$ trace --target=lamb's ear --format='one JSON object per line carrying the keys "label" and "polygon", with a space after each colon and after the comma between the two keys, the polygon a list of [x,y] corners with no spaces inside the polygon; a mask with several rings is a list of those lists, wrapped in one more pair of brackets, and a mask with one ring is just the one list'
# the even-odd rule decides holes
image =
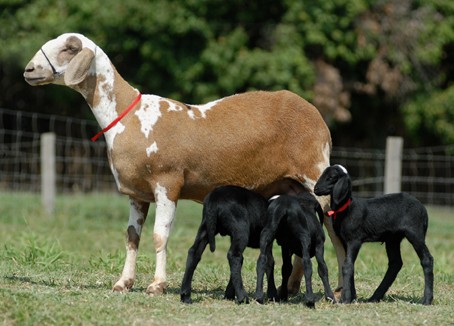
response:
{"label": "lamb's ear", "polygon": [[78,84],[84,80],[87,74],[94,56],[94,52],[88,48],[83,48],[69,63],[67,68],[65,72],[64,78],[65,84],[70,86]]}
{"label": "lamb's ear", "polygon": [[342,206],[351,196],[351,183],[350,179],[347,175],[343,175],[345,176],[340,177],[334,186],[332,191],[331,202],[331,209],[336,210]]}

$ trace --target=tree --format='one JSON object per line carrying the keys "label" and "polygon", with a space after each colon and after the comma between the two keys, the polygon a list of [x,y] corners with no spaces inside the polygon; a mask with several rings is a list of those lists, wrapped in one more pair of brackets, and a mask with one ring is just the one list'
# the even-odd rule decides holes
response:
{"label": "tree", "polygon": [[[0,85],[3,91],[0,97],[0,107],[6,107],[82,117],[92,117],[82,98],[71,90],[57,86],[31,89],[22,79],[23,66],[44,42],[66,31],[77,31],[90,37],[106,51],[121,74],[144,93],[152,93],[190,103],[200,103],[231,94],[256,89],[289,89],[308,99],[318,107],[332,130],[335,145],[383,146],[386,134],[398,134],[406,137],[406,144],[434,144],[451,142],[452,102],[454,20],[454,5],[448,0],[344,0],[308,1],[290,0],[281,1],[161,0],[150,1],[130,0],[93,1],[57,0],[4,0],[0,14],[0,35],[2,42],[0,49]],[[433,108],[443,104],[445,114],[436,114]],[[423,130],[428,136],[418,137]]]}

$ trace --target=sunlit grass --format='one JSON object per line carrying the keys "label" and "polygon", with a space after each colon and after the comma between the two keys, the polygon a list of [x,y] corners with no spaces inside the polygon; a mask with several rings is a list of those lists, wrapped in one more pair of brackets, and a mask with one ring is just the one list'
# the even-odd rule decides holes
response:
{"label": "sunlit grass", "polygon": [[[168,247],[168,262],[167,266],[169,287],[165,295],[151,298],[144,291],[153,278],[155,262],[152,234],[155,208],[151,209],[145,226],[139,252],[136,283],[130,293],[119,295],[110,291],[122,271],[125,254],[125,234],[129,206],[127,198],[113,194],[67,195],[58,197],[55,215],[50,217],[41,209],[39,196],[31,194],[1,193],[0,200],[0,324],[10,325],[121,324],[260,324],[359,324],[363,325],[390,324],[448,324],[454,314],[452,302],[454,295],[454,219],[450,209],[429,208],[430,220],[427,242],[435,261],[435,300],[433,306],[427,307],[417,304],[423,293],[423,273],[417,256],[408,242],[402,242],[403,269],[381,304],[333,305],[323,300],[317,302],[315,310],[306,309],[302,303],[302,294],[290,299],[288,304],[270,303],[262,306],[254,303],[240,306],[221,299],[230,275],[226,255],[229,245],[229,238],[216,238],[217,250],[213,253],[206,250],[194,276],[193,287],[194,304],[190,306],[179,303],[179,289],[184,271],[187,251],[192,244],[201,218],[201,205],[185,201],[179,204],[175,226]],[[387,259],[384,246],[380,244],[364,244],[356,264],[356,281],[359,303],[368,298],[379,284],[386,271]],[[246,289],[252,298],[255,288],[255,266],[258,250],[247,249],[244,257],[243,276]],[[331,285],[335,287],[337,279],[337,263],[332,245],[327,238],[325,256],[329,269]],[[280,282],[280,250],[275,246],[276,270],[276,282]],[[321,297],[323,288],[314,268],[314,289]]]}

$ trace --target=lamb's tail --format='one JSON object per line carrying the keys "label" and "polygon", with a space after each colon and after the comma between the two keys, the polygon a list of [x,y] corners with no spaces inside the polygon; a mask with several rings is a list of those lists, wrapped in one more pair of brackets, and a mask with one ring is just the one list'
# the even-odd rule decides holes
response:
{"label": "lamb's tail", "polygon": [[205,221],[206,225],[208,242],[210,247],[210,252],[214,252],[216,247],[215,242],[215,238],[217,226],[217,213],[216,208],[211,205],[205,205],[203,209],[203,218]]}

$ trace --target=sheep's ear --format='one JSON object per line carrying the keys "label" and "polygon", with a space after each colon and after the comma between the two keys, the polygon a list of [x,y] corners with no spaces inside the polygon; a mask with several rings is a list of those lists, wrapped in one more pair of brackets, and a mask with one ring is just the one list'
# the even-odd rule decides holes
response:
{"label": "sheep's ear", "polygon": [[331,209],[336,210],[341,207],[341,205],[345,203],[351,196],[351,183],[350,178],[346,175],[341,177],[340,177],[333,187],[331,199]]}
{"label": "sheep's ear", "polygon": [[87,74],[92,61],[94,57],[94,52],[87,48],[83,48],[69,63],[67,68],[65,72],[64,78],[65,84],[70,86],[78,84],[84,80]]}

